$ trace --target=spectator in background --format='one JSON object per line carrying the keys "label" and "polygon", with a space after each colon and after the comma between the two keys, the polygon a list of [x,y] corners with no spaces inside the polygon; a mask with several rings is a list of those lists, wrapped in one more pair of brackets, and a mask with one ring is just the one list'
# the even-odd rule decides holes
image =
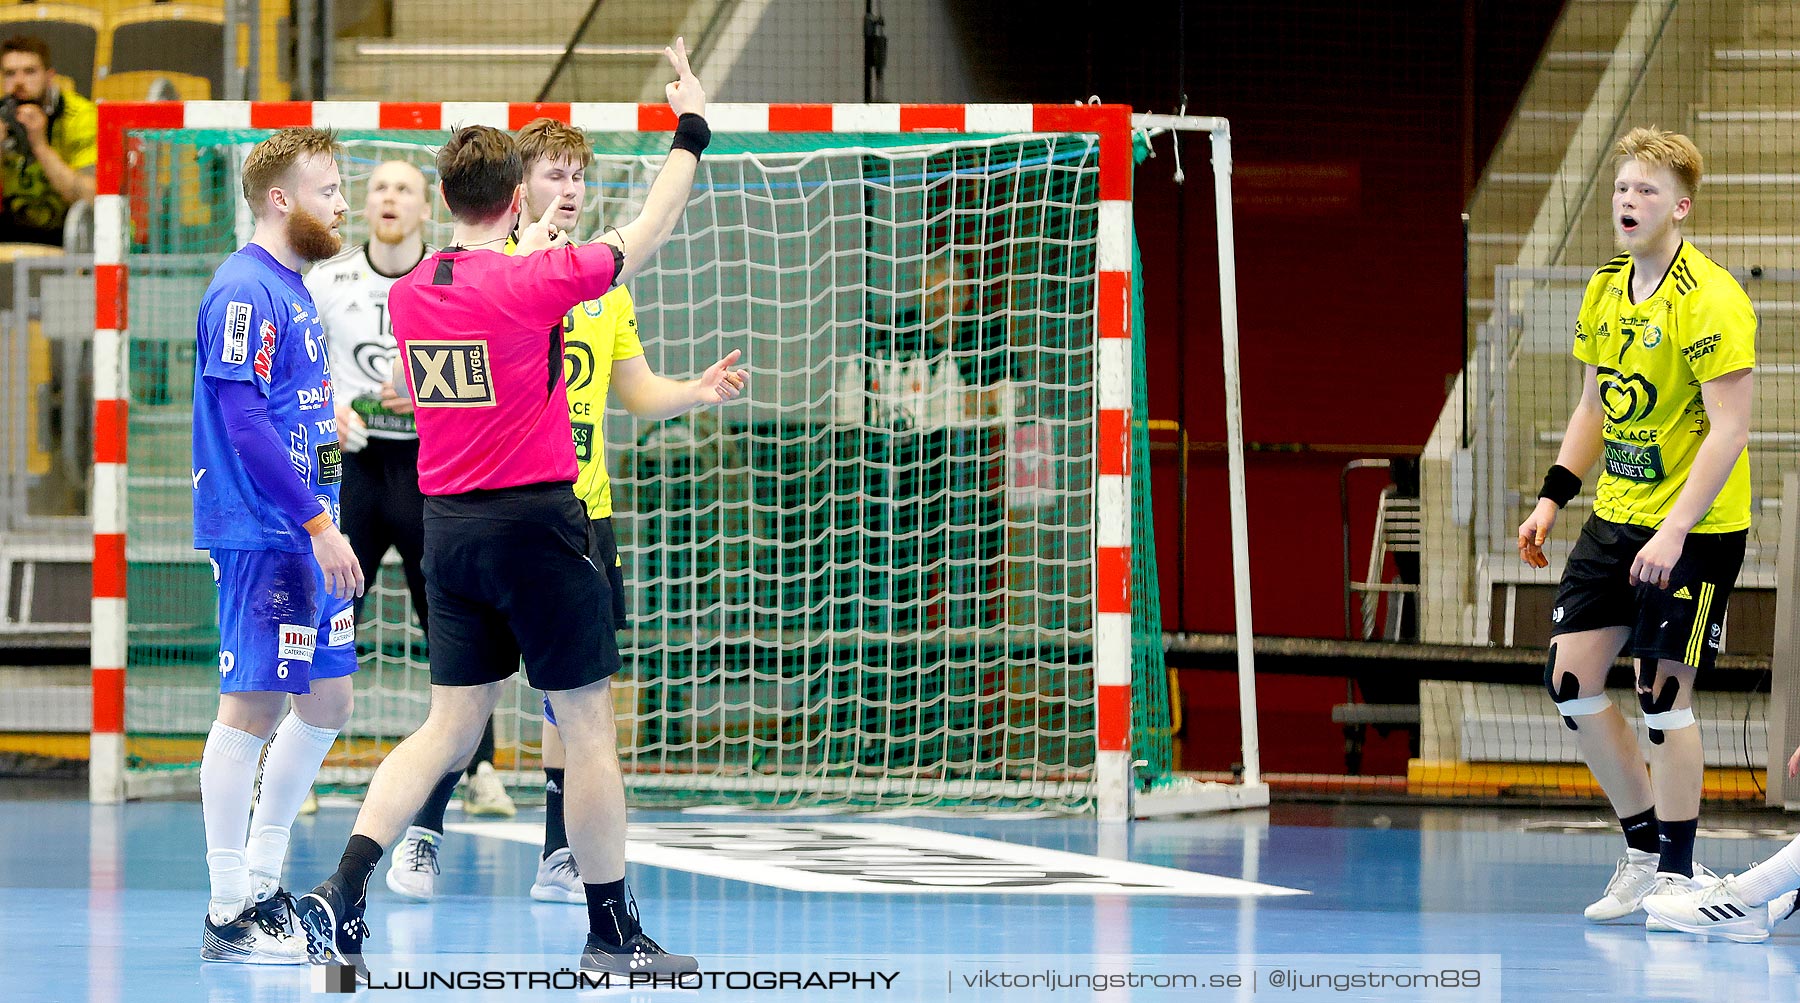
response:
{"label": "spectator in background", "polygon": [[97,113],[95,104],[56,80],[47,43],[31,36],[14,36],[0,43],[0,81],[6,90],[0,113],[6,131],[0,167],[0,241],[63,245],[64,221],[72,204],[94,199],[97,137]]}

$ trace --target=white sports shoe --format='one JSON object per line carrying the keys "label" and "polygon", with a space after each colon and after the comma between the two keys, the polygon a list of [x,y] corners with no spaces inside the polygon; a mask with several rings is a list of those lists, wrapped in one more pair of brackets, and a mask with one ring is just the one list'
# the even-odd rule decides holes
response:
{"label": "white sports shoe", "polygon": [[483,762],[478,766],[475,774],[468,781],[463,802],[464,813],[473,816],[494,816],[510,818],[516,816],[516,808],[501,782],[499,776],[490,763]]}
{"label": "white sports shoe", "polygon": [[209,912],[204,923],[201,955],[202,961],[257,965],[301,965],[307,962],[305,939],[290,933],[283,918],[276,911],[258,906],[250,906],[229,923],[216,923]]}
{"label": "white sports shoe", "polygon": [[572,904],[583,904],[587,902],[585,887],[570,849],[565,847],[552,852],[549,856],[540,860],[535,880],[530,890],[531,898],[539,901]]}
{"label": "white sports shoe", "polygon": [[431,901],[435,892],[435,879],[439,873],[438,844],[442,837],[439,833],[417,826],[409,826],[403,839],[396,845],[392,862],[386,876],[386,884],[394,893],[419,901]]}
{"label": "white sports shoe", "polygon": [[1591,922],[1606,922],[1622,918],[1638,910],[1656,877],[1660,855],[1628,848],[1625,856],[1620,859],[1602,897],[1584,909],[1584,917]]}
{"label": "white sports shoe", "polygon": [[[1702,865],[1694,863],[1691,879],[1670,873],[1658,872],[1649,890],[1645,893],[1645,897],[1652,895],[1677,895],[1708,888],[1719,883],[1721,879]],[[1677,932],[1676,928],[1664,923],[1653,915],[1646,913],[1645,923],[1646,931],[1653,933]]]}
{"label": "white sports shoe", "polygon": [[1771,905],[1749,905],[1740,897],[1734,878],[1729,878],[1701,888],[1684,890],[1674,886],[1667,893],[1661,888],[1665,883],[1672,886],[1681,879],[1674,878],[1667,882],[1659,881],[1657,893],[1646,896],[1642,904],[1649,915],[1672,929],[1683,932],[1721,937],[1738,943],[1758,943],[1769,939],[1772,924]]}

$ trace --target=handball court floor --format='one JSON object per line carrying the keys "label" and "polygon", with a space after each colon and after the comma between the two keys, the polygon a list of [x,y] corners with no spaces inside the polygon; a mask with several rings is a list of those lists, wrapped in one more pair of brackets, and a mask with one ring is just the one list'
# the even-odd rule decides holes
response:
{"label": "handball court floor", "polygon": [[[694,954],[720,978],[705,988],[515,989],[380,988],[379,999],[880,1000],[1550,1000],[1800,1000],[1800,918],[1761,946],[1645,932],[1640,924],[1587,925],[1579,911],[1604,886],[1621,842],[1597,810],[1446,808],[1279,804],[1270,810],[1103,827],[1083,818],[634,811],[633,886],[650,934],[668,948]],[[91,807],[69,788],[0,784],[0,935],[13,951],[0,981],[0,1000],[112,1003],[318,1001],[312,969],[201,964],[197,949],[206,894],[201,813],[194,800]],[[529,899],[543,810],[526,807],[511,824],[466,819],[453,806],[436,902],[408,904],[372,882],[369,955],[378,981],[393,987],[399,972],[572,968],[583,938],[583,909]],[[862,835],[958,849],[909,874],[940,885],[1034,872],[1109,876],[1115,883],[1077,894],[1044,894],[1018,880],[1011,892],[921,891],[854,881],[861,890],[827,890],[835,875],[867,879],[881,868],[784,869],[781,850],[758,849],[731,859],[731,842],[759,834],[815,833],[815,825],[864,854]],[[1789,822],[1777,814],[1707,816],[1697,857],[1721,872],[1740,869],[1780,847]],[[295,825],[286,881],[298,894],[333,867],[355,815],[353,802],[332,800]],[[1180,990],[1153,985],[1004,988],[983,979],[998,971],[1065,975],[1072,972],[1190,973],[1214,980]],[[750,972],[893,973],[897,981],[881,986],[758,988]],[[1398,976],[1444,969],[1481,971],[1481,988],[1402,988]],[[1294,988],[1299,972],[1377,973],[1390,977],[1386,987]],[[726,852],[647,865],[644,832]],[[1219,982],[1233,972],[1256,985]]]}

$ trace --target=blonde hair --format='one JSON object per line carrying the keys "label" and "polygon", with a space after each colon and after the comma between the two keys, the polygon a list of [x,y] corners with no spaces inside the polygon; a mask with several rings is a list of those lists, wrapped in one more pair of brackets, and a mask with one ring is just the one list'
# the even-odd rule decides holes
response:
{"label": "blonde hair", "polygon": [[1703,158],[1697,147],[1687,136],[1651,126],[1635,128],[1620,139],[1614,149],[1616,161],[1635,160],[1651,168],[1668,168],[1675,176],[1689,197],[1698,191],[1703,173]]}
{"label": "blonde hair", "polygon": [[572,161],[584,168],[591,166],[594,156],[582,130],[552,118],[545,117],[536,119],[521,127],[515,135],[524,169],[528,172],[536,161],[543,159],[562,159]]}
{"label": "blonde hair", "polygon": [[333,130],[308,127],[281,129],[257,144],[245,160],[242,176],[243,194],[254,215],[261,217],[268,191],[283,185],[293,168],[301,159],[321,155],[334,159],[342,151]]}

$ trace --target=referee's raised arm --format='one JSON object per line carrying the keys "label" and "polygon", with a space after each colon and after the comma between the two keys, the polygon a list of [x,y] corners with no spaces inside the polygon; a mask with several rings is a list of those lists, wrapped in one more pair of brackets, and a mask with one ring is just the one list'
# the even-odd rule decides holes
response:
{"label": "referee's raised arm", "polygon": [[710,130],[704,118],[706,94],[690,67],[683,40],[679,38],[665,53],[679,78],[666,87],[668,102],[678,117],[671,152],[652,183],[643,208],[635,219],[600,238],[624,251],[623,267],[615,278],[615,285],[623,285],[633,278],[672,235],[688,200],[701,154],[710,141]]}

